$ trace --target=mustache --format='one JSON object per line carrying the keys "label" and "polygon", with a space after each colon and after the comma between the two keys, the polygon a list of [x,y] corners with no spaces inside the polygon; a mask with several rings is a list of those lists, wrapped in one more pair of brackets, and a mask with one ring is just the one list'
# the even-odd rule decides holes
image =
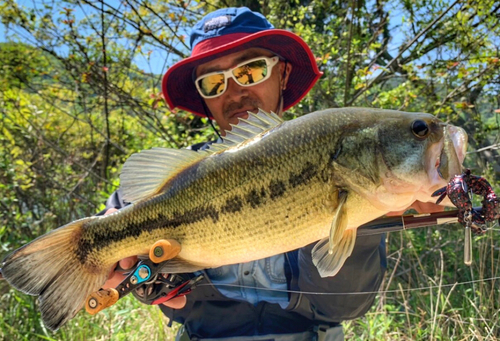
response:
{"label": "mustache", "polygon": [[253,99],[249,97],[244,97],[238,102],[231,102],[224,106],[223,111],[224,115],[226,115],[234,111],[236,111],[242,109],[246,107],[258,108],[259,106],[259,102],[255,99]]}

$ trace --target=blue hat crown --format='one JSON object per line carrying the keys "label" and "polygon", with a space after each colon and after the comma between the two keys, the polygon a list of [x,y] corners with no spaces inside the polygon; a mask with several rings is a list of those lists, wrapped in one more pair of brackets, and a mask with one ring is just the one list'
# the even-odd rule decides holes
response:
{"label": "blue hat crown", "polygon": [[244,6],[239,8],[226,8],[217,10],[208,14],[200,21],[196,24],[191,32],[190,39],[191,50],[197,44],[204,40],[229,34],[238,33],[254,33],[275,28],[262,14],[252,11]]}

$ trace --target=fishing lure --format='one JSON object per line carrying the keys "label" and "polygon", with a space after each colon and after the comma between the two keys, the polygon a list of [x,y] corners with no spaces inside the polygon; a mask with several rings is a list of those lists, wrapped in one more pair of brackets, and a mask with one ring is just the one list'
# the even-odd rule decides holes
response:
{"label": "fishing lure", "polygon": [[[470,225],[472,232],[476,235],[483,235],[486,231],[485,224],[496,220],[500,218],[500,202],[488,181],[483,177],[472,175],[470,169],[465,169],[463,173],[452,178],[446,187],[441,188],[432,194],[433,197],[440,196],[435,204],[438,204],[447,196],[458,209],[458,221],[465,225]],[[470,193],[479,195],[483,197],[482,206],[482,210],[478,210],[473,208],[470,196]],[[471,219],[472,224],[468,223]]]}

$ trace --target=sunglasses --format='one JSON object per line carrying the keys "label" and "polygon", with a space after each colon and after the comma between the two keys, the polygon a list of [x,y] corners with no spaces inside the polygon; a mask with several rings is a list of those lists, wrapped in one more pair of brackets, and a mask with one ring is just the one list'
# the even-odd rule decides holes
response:
{"label": "sunglasses", "polygon": [[195,84],[198,91],[203,98],[214,98],[223,94],[227,88],[228,78],[232,78],[239,86],[248,87],[253,86],[263,82],[270,77],[272,69],[279,61],[279,56],[267,57],[260,57],[248,60],[234,67],[224,71],[219,71],[205,74],[199,77],[195,80]]}

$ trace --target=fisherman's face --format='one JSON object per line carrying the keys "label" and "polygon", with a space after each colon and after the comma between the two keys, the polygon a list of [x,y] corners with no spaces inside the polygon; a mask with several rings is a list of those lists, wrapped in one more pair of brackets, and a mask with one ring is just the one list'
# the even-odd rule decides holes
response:
{"label": "fisherman's face", "polygon": [[[224,131],[231,129],[230,124],[238,124],[238,118],[248,118],[248,110],[256,114],[259,108],[268,112],[272,111],[282,115],[279,105],[281,89],[285,89],[292,66],[287,62],[287,70],[285,79],[283,79],[283,73],[285,66],[285,62],[281,61],[272,68],[270,78],[256,85],[248,87],[242,87],[231,78],[229,78],[226,91],[221,95],[217,97],[208,99],[204,99],[208,108],[212,114],[214,119],[222,130],[222,134],[225,135]],[[274,56],[272,52],[259,48],[252,48],[247,50],[227,55],[201,65],[197,67],[196,73],[196,77],[212,72],[226,70],[250,59],[263,56],[270,57]]]}

